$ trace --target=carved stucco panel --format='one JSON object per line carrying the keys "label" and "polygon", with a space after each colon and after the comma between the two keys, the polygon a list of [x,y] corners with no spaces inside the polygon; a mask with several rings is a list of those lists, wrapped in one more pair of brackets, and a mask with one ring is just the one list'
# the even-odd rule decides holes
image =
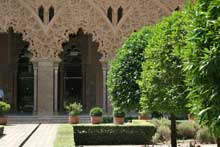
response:
{"label": "carved stucco panel", "polygon": [[[153,24],[164,16],[169,15],[174,9],[183,4],[184,0],[0,0],[0,31],[3,32],[7,31],[8,27],[13,27],[15,31],[19,32],[23,34],[23,39],[28,41],[30,43],[30,47],[33,54],[33,60],[59,60],[59,53],[62,52],[62,43],[69,40],[69,34],[76,33],[80,27],[85,33],[89,33],[93,35],[93,40],[100,44],[98,50],[103,56],[102,60],[104,61],[114,57],[115,55],[116,48],[119,48],[129,35],[136,30],[137,30],[144,26]],[[45,20],[43,23],[38,16],[38,10],[40,6],[44,7],[45,13],[44,11]],[[50,7],[55,8],[55,15],[51,21],[48,20],[48,12]],[[117,17],[117,12],[120,6],[123,8],[123,18],[118,22]],[[113,10],[113,21],[111,22],[107,16],[107,11],[110,6]]]}

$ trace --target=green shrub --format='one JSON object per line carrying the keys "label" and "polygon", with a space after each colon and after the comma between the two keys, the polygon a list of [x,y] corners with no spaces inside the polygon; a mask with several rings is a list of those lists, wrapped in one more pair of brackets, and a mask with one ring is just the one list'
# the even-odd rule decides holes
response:
{"label": "green shrub", "polygon": [[170,120],[169,120],[165,118],[160,118],[162,119],[153,119],[149,121],[154,124],[158,129],[159,127],[165,125],[163,126],[168,126],[170,129],[171,124]]}
{"label": "green shrub", "polygon": [[67,104],[66,108],[69,113],[70,116],[75,116],[80,114],[81,111],[82,113],[82,105],[79,103],[73,103],[68,105]]}
{"label": "green shrub", "polygon": [[[113,123],[113,117],[110,117],[106,116],[104,117],[103,118],[103,122],[101,123]],[[129,116],[131,117],[127,116],[129,117],[125,117],[125,122],[132,122],[132,120],[136,120],[139,118],[137,117],[133,117]]]}
{"label": "green shrub", "polygon": [[105,124],[99,125],[81,125],[83,124],[75,125],[73,126],[76,145],[132,145],[134,144],[139,145],[147,144],[151,143],[152,136],[153,136],[156,130],[155,126],[149,123],[148,124],[142,125],[135,125],[131,124],[123,125]]}
{"label": "green shrub", "polygon": [[101,108],[97,107],[95,107],[91,109],[90,112],[90,116],[102,116],[103,112]]}
{"label": "green shrub", "polygon": [[194,122],[190,121],[187,121],[183,122],[178,125],[177,126],[177,132],[180,138],[183,139],[194,139],[196,135],[197,129]]}
{"label": "green shrub", "polygon": [[154,136],[153,137],[153,141],[154,143],[165,142],[169,141],[171,136],[171,131],[169,127],[170,126],[164,125],[162,125],[158,127],[156,132]]}
{"label": "green shrub", "polygon": [[125,117],[125,112],[119,108],[115,108],[113,112],[114,117]]}
{"label": "green shrub", "polygon": [[113,117],[103,117],[103,122],[101,123],[113,123]]}
{"label": "green shrub", "polygon": [[4,131],[4,126],[1,126],[0,124],[0,136],[2,136]]}
{"label": "green shrub", "polygon": [[201,143],[214,143],[214,139],[211,134],[209,129],[207,127],[203,127],[205,128],[201,128],[200,131],[199,129],[196,135],[196,139]]}
{"label": "green shrub", "polygon": [[10,104],[5,103],[7,102],[0,101],[0,116],[2,116],[9,112],[10,108]]}

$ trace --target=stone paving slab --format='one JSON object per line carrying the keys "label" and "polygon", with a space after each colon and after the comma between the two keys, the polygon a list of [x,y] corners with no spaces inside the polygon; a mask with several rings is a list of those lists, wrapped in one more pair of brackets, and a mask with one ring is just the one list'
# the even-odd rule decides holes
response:
{"label": "stone paving slab", "polygon": [[[77,146],[80,147],[171,147],[171,145],[111,145],[113,146],[109,145],[107,146]],[[217,145],[215,144],[208,144],[204,145],[199,145],[202,147],[217,147]],[[178,145],[178,147],[189,147],[189,145]]]}
{"label": "stone paving slab", "polygon": [[39,128],[36,131],[28,140],[24,145],[23,147],[53,147],[53,143],[55,139],[58,126],[60,125],[58,124],[41,124]]}
{"label": "stone paving slab", "polygon": [[17,125],[10,124],[12,125],[5,126],[4,134],[5,134],[4,136],[0,138],[0,147],[19,147],[21,144],[28,136],[37,126],[37,124],[15,124]]}

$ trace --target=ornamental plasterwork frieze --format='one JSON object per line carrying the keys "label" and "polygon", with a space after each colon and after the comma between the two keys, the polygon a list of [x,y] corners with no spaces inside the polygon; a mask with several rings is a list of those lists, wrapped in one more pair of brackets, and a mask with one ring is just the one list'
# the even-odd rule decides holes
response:
{"label": "ornamental plasterwork frieze", "polygon": [[[93,40],[99,44],[98,51],[104,56],[100,59],[104,61],[114,57],[116,48],[120,47],[124,40],[133,32],[146,25],[150,25],[162,18],[162,16],[168,15],[178,7],[182,5],[184,0],[0,0],[0,32],[6,32],[9,27],[13,27],[14,30],[23,34],[23,39],[30,43],[31,52],[33,53],[33,60],[54,60],[58,61],[59,59],[58,55],[62,52],[62,43],[69,40],[69,34],[76,33],[81,28],[85,33],[89,33],[93,35]],[[39,17],[39,10],[43,13]],[[51,16],[51,8],[53,12]],[[118,17],[119,13],[121,17]]]}

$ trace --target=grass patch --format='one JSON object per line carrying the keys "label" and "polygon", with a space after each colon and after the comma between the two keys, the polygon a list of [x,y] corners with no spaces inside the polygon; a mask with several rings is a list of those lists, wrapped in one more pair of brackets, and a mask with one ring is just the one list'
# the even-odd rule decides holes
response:
{"label": "grass patch", "polygon": [[58,128],[55,141],[54,142],[54,147],[75,147],[75,144],[73,134],[74,134],[73,132],[73,128],[72,126],[67,124],[62,124],[64,125],[60,125]]}

